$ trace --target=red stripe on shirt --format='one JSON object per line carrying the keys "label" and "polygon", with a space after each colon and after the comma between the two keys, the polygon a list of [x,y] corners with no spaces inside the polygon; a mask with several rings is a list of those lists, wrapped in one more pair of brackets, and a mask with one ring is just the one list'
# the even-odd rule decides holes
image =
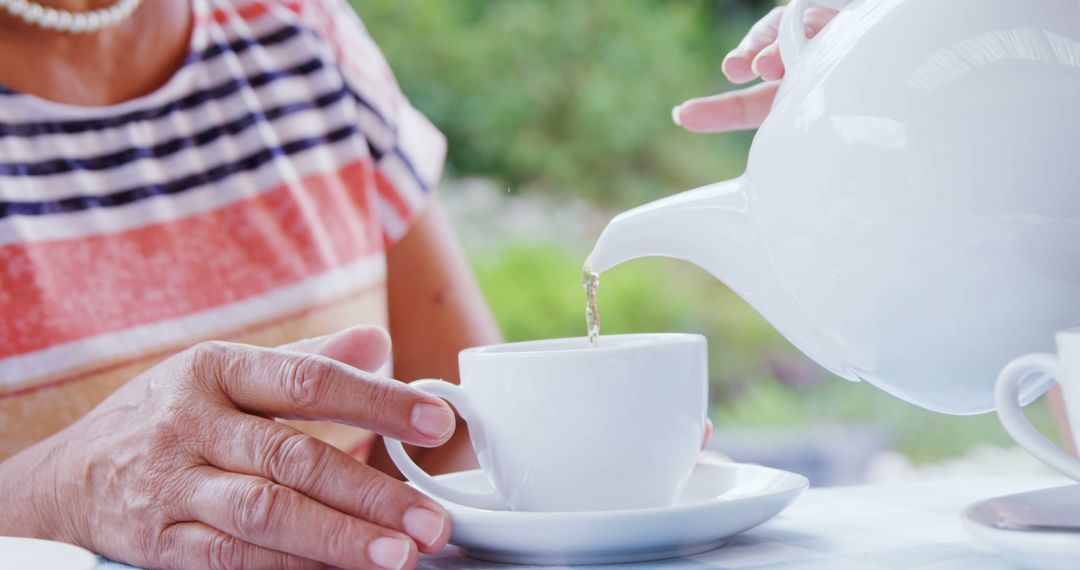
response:
{"label": "red stripe on shirt", "polygon": [[238,18],[245,21],[250,21],[258,18],[274,8],[279,7],[285,8],[295,13],[299,13],[301,9],[301,2],[296,1],[292,2],[269,3],[265,2],[253,2],[238,8],[220,9],[213,10],[210,14],[209,18],[219,23],[225,23]]}
{"label": "red stripe on shirt", "polygon": [[5,387],[0,386],[0,400],[28,395],[44,390],[57,387],[103,374],[142,362],[163,359],[199,342],[216,338],[231,338],[256,333],[279,325],[355,299],[363,297],[383,288],[385,284],[381,283],[362,287],[343,296],[324,302],[310,305],[300,310],[279,316],[267,321],[230,330],[217,332],[213,337],[195,338],[182,345],[173,346],[157,351],[88,370],[82,371],[39,384],[20,386],[5,392]]}
{"label": "red stripe on shirt", "polygon": [[411,209],[406,203],[394,184],[381,170],[376,170],[375,175],[375,183],[376,189],[379,194],[393,209],[398,218],[405,222],[409,222],[412,214]]}
{"label": "red stripe on shirt", "polygon": [[310,176],[295,184],[286,184],[216,210],[133,230],[60,241],[15,243],[0,248],[0,358],[23,354],[63,343],[197,312],[240,300],[298,282],[382,250],[381,229],[367,198],[375,183],[370,163],[356,162],[336,171]]}

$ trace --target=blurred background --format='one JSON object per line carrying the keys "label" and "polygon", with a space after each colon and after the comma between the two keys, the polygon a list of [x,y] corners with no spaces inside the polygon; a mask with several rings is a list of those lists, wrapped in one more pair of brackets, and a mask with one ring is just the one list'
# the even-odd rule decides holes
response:
{"label": "blurred background", "polygon": [[[687,98],[732,89],[719,72],[722,57],[775,2],[756,0],[351,0],[389,60],[406,95],[449,137],[449,163],[439,195],[454,218],[478,278],[509,341],[585,334],[581,264],[605,224],[614,214],[648,200],[742,174],[753,133],[706,135],[688,133],[672,125],[670,108]],[[672,260],[648,259],[629,263],[603,274],[599,298],[604,334],[666,331],[699,332],[709,337],[712,417],[717,429],[713,446],[737,459],[798,470],[820,485],[951,475],[1043,473],[1043,467],[1013,446],[994,416],[950,417],[923,411],[867,386],[833,377],[795,350],[739,298],[698,268]],[[1028,409],[1032,419],[1046,431],[1053,431],[1049,410],[1041,401]]]}

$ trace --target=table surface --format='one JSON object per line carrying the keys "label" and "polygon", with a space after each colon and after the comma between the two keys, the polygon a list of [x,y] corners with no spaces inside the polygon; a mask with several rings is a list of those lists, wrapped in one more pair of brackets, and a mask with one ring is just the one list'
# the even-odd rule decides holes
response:
{"label": "table surface", "polygon": [[[1002,495],[1068,484],[1070,480],[1054,478],[972,478],[925,481],[899,484],[823,488],[809,490],[786,511],[771,521],[736,538],[720,549],[686,558],[633,564],[634,569],[673,568],[783,570],[823,569],[838,570],[905,569],[909,568],[1002,570],[1015,568],[989,546],[977,541],[963,529],[959,515],[965,507],[977,501]],[[477,561],[462,556],[452,547],[447,547],[440,555],[422,557],[418,568],[429,570],[505,570],[508,566]],[[131,568],[103,561],[100,569],[117,570]]]}

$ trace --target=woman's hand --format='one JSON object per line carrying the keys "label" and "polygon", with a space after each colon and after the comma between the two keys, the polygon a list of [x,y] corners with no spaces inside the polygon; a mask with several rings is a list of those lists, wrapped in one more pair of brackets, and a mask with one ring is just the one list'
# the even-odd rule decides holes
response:
{"label": "woman's hand", "polygon": [[140,566],[183,568],[290,567],[401,568],[415,565],[418,551],[436,552],[446,543],[450,528],[448,516],[439,505],[422,494],[318,440],[272,418],[296,418],[334,421],[368,429],[420,446],[436,446],[447,440],[454,430],[454,414],[442,400],[363,370],[376,370],[389,355],[389,339],[381,329],[361,327],[275,350],[220,342],[204,343],[166,360],[124,386],[76,424],[10,460],[17,466],[37,465],[31,485],[51,487],[50,503],[35,510],[51,515],[52,538],[78,544],[113,559]]}
{"label": "woman's hand", "polygon": [[[746,84],[760,77],[764,82],[743,89],[687,101],[673,109],[673,119],[676,124],[694,132],[723,132],[758,128],[770,110],[780,81],[785,71],[777,39],[779,23],[785,7],[776,7],[754,25],[740,44],[725,57],[722,66],[723,73],[734,84]],[[805,13],[804,25],[808,37],[814,37],[838,13],[834,10],[810,6]]]}

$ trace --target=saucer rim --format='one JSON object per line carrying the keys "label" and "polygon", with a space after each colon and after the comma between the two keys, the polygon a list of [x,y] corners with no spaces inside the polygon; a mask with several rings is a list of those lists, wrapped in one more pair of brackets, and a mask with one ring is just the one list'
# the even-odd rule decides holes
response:
{"label": "saucer rim", "polygon": [[[1001,529],[970,518],[966,508],[960,517],[961,525],[974,539],[991,548],[1006,560],[1024,568],[1041,568],[1045,570],[1073,570],[1076,565],[1072,563],[1080,553],[1080,535],[1053,531],[1032,531]],[[980,501],[974,505],[984,503]]]}
{"label": "saucer rim", "polygon": [[[1034,493],[1041,493],[1069,487],[1079,487],[1080,483],[1073,482],[1055,486],[1015,493],[979,500],[965,507],[959,515],[965,526],[976,527],[984,532],[998,534],[1006,540],[1012,540],[1023,536],[1022,540],[1031,540],[1036,541],[1048,538],[1066,538],[1071,541],[1080,541],[1080,532],[1072,532],[1052,530],[1028,530],[1013,528],[1005,528],[985,522],[974,514],[976,510],[982,508],[991,503],[1005,499],[1013,499]],[[969,528],[969,532],[976,533]]]}
{"label": "saucer rim", "polygon": [[[733,462],[718,462],[710,460],[702,460],[695,463],[695,469],[699,466],[704,465],[717,468],[735,470],[767,471],[784,477],[785,485],[781,488],[745,496],[727,499],[720,495],[698,503],[682,505],[674,504],[670,506],[614,510],[580,511],[523,511],[479,509],[431,495],[453,513],[460,515],[471,515],[482,513],[486,516],[509,516],[534,519],[555,518],[562,520],[569,518],[585,519],[590,518],[654,516],[660,513],[694,512],[714,508],[717,503],[736,504],[758,501],[767,497],[789,497],[792,501],[810,488],[809,479],[801,474],[781,469],[754,464]],[[450,480],[484,475],[481,468],[439,475],[434,478],[443,482]],[[414,484],[409,483],[412,487],[419,489]]]}

